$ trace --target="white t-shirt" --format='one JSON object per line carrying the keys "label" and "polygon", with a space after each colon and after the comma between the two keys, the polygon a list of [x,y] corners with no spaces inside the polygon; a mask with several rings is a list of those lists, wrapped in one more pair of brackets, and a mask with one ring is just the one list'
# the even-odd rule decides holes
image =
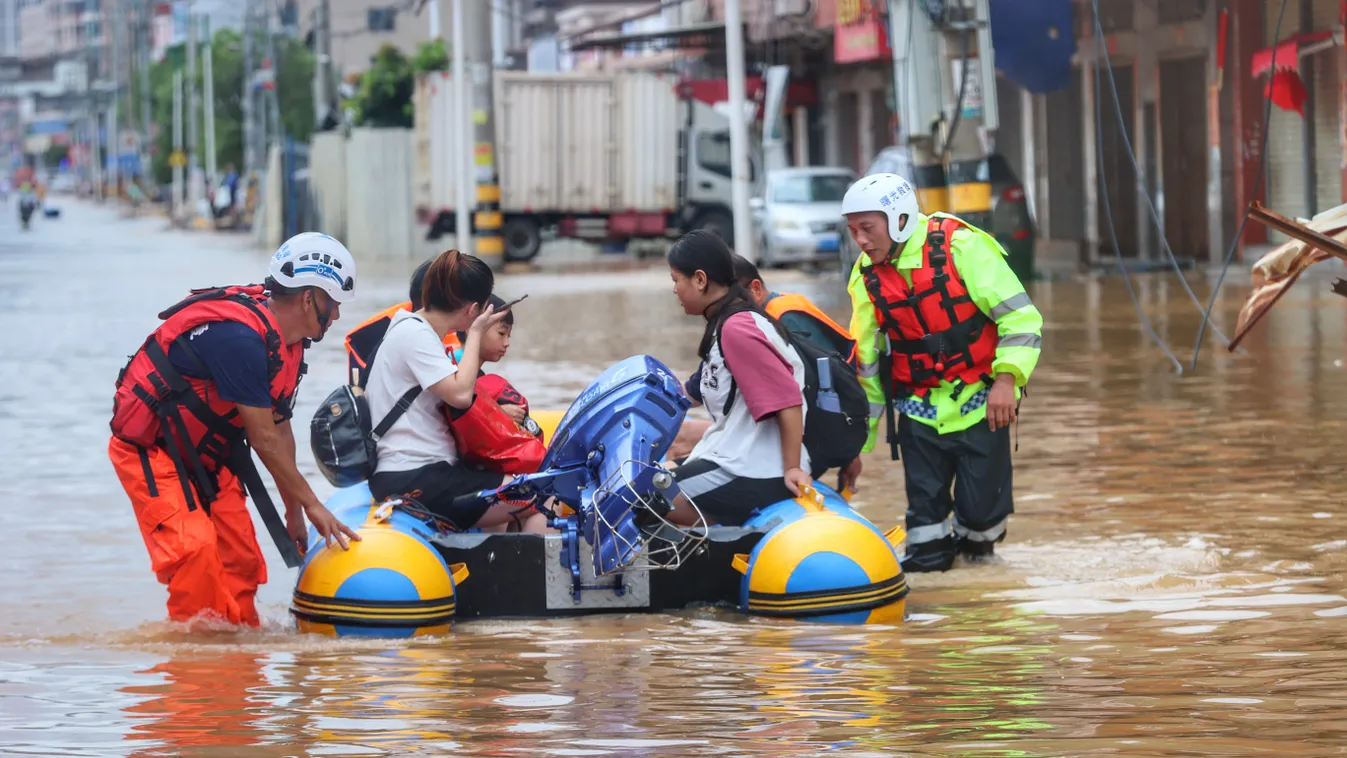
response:
{"label": "white t-shirt", "polygon": [[[781,434],[777,418],[772,416],[760,421],[755,420],[741,391],[737,390],[728,414],[722,413],[730,390],[732,377],[718,339],[710,349],[701,373],[701,392],[704,406],[712,418],[712,425],[689,454],[689,459],[705,459],[718,464],[722,470],[736,477],[759,479],[779,478],[784,476]],[[804,365],[795,350],[791,348],[772,325],[759,314],[750,313],[754,323],[774,349],[790,364],[797,386],[804,388]],[[811,469],[807,450],[801,445],[800,467],[807,472]],[[807,414],[807,405],[801,404],[802,413]]]}
{"label": "white t-shirt", "polygon": [[424,388],[407,410],[378,442],[376,472],[409,471],[443,461],[455,463],[458,457],[454,441],[441,408],[442,401],[429,388],[457,371],[457,367],[447,355],[442,340],[427,322],[408,311],[398,311],[391,319],[386,335],[377,350],[365,388],[372,426],[377,426],[408,390],[417,385]]}

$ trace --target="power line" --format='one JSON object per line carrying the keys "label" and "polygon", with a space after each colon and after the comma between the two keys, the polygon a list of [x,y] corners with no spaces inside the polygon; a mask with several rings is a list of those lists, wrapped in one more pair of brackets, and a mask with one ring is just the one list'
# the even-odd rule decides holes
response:
{"label": "power line", "polygon": [[1103,151],[1102,113],[1099,94],[1101,87],[1100,66],[1108,64],[1107,58],[1101,58],[1099,52],[1103,47],[1103,37],[1102,26],[1099,21],[1098,4],[1097,0],[1092,1],[1095,24],[1093,45],[1094,59],[1093,66],[1096,145],[1096,154],[1095,158],[1098,162],[1104,202],[1103,207],[1114,249],[1115,259],[1122,274],[1130,297],[1147,333],[1172,362],[1178,374],[1183,374],[1183,368],[1181,363],[1153,327],[1138,299],[1129,273],[1122,259],[1120,243],[1118,239],[1107,188],[1107,174]]}
{"label": "power line", "polygon": [[[1115,116],[1127,155],[1135,173],[1139,193],[1145,198],[1150,217],[1155,226],[1160,241],[1183,288],[1200,312],[1203,306],[1186,280],[1168,241],[1157,209],[1153,200],[1141,181],[1142,171],[1139,165],[1124,122],[1117,86],[1111,64],[1107,69]],[[1098,0],[1092,0],[1095,10],[1095,19],[1097,38],[1102,39],[1102,26],[1098,17]],[[1230,340],[1214,326],[1213,331],[1228,345]]]}
{"label": "power line", "polygon": [[[1192,357],[1191,367],[1195,370],[1202,343],[1202,339],[1221,288],[1239,245],[1248,220],[1248,212],[1246,208],[1239,226],[1226,253],[1220,273],[1211,293],[1199,330]],[[1257,194],[1265,178],[1264,172],[1266,164],[1272,102],[1270,91],[1266,99],[1259,161],[1254,186],[1254,194]],[[1269,71],[1275,73],[1278,47],[1280,42],[1280,32],[1288,0],[1282,0],[1277,22],[1273,37],[1274,41]]]}

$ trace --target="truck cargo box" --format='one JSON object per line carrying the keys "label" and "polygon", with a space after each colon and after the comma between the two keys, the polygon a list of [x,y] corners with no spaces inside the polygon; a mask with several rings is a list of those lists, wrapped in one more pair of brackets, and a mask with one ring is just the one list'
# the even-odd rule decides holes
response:
{"label": "truck cargo box", "polygon": [[[494,74],[495,158],[503,212],[538,214],[599,214],[619,212],[671,212],[678,206],[678,140],[681,123],[675,76],[642,72],[603,74],[538,74],[504,71]],[[454,207],[454,176],[458,154],[454,134],[455,125],[471,123],[455,114],[451,74],[435,73],[418,79],[415,103],[417,207],[437,211]]]}

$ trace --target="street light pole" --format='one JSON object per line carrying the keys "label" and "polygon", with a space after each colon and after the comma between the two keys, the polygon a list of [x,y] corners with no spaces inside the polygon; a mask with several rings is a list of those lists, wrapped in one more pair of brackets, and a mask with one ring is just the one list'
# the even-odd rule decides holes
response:
{"label": "street light pole", "polygon": [[183,163],[182,159],[183,135],[183,70],[179,68],[174,71],[173,85],[173,172],[172,176],[173,184],[173,217],[176,221],[181,217],[183,201]]}
{"label": "street light pole", "polygon": [[205,170],[208,181],[214,186],[217,170],[214,87],[213,76],[213,44],[208,36],[203,52],[203,82],[205,103],[203,116],[205,121]]}
{"label": "street light pole", "polygon": [[748,156],[748,133],[746,112],[745,71],[740,0],[725,0],[724,6],[729,104],[732,206],[735,252],[755,263],[757,259],[753,244],[752,223],[749,206],[750,190],[750,168]]}

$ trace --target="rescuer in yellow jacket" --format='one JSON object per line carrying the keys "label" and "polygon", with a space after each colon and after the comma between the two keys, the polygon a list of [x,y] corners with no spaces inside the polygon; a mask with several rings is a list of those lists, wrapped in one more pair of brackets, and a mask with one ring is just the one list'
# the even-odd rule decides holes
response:
{"label": "rescuer in yellow jacket", "polygon": [[842,211],[861,252],[847,285],[854,306],[850,332],[857,341],[858,371],[871,403],[871,432],[864,451],[873,449],[881,416],[887,420],[887,436],[894,458],[903,455],[908,503],[906,522],[908,538],[904,571],[948,571],[957,553],[974,558],[989,557],[1006,534],[1007,517],[1013,512],[1010,425],[1016,421],[1018,402],[1040,355],[1042,318],[1005,259],[1005,251],[991,235],[947,214],[922,215],[911,183],[896,174],[875,174],[860,179],[845,194]]}

